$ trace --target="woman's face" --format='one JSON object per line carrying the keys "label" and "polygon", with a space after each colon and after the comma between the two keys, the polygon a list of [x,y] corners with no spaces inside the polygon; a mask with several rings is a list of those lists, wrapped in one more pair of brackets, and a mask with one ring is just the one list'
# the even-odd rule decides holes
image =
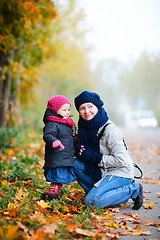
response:
{"label": "woman's face", "polygon": [[97,114],[98,110],[98,109],[93,103],[89,102],[87,103],[82,104],[79,108],[79,113],[80,115],[83,119],[88,121],[89,120],[90,120]]}

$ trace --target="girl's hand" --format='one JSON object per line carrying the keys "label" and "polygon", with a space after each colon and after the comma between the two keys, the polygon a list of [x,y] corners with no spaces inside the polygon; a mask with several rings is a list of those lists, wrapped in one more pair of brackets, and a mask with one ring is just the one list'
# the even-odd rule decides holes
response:
{"label": "girl's hand", "polygon": [[56,141],[52,143],[52,148],[57,148],[64,149],[64,147],[62,143],[60,142],[62,141],[57,140]]}

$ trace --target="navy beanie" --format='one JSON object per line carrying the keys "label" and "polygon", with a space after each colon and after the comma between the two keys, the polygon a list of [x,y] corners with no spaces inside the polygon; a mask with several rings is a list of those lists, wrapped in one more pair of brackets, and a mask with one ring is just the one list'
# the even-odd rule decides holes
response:
{"label": "navy beanie", "polygon": [[75,99],[75,104],[77,111],[79,111],[79,107],[84,103],[86,103],[90,102],[94,104],[99,110],[103,105],[104,104],[102,100],[101,100],[99,95],[93,92],[87,91],[83,91],[82,93],[78,95]]}

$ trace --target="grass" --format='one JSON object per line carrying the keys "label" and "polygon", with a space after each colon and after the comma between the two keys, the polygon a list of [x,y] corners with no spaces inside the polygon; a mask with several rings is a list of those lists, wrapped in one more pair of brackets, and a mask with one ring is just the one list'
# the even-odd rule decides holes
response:
{"label": "grass", "polygon": [[[65,186],[63,196],[59,199],[55,199],[49,201],[46,194],[50,185],[45,181],[42,168],[44,161],[43,162],[44,150],[44,145],[39,136],[34,133],[30,134],[30,141],[26,135],[26,140],[20,138],[17,131],[12,129],[13,130],[0,131],[1,138],[0,165],[0,173],[1,177],[0,186],[0,239],[4,240],[13,239],[38,239],[39,233],[42,240],[45,239],[57,239],[93,239],[78,233],[74,230],[67,229],[68,223],[85,230],[90,230],[93,209],[86,207],[83,203],[85,195],[83,189],[75,182]],[[46,234],[44,231],[44,227],[57,222],[57,229],[53,235],[52,231]]]}

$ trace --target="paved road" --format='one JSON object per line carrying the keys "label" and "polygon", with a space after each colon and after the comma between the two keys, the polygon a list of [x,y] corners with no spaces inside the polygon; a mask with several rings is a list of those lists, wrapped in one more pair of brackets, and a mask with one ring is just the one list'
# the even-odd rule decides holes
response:
{"label": "paved road", "polygon": [[[135,181],[137,182],[141,182],[143,186],[144,194],[144,204],[154,203],[153,208],[151,209],[146,209],[144,206],[140,209],[136,211],[131,209],[132,204],[133,205],[132,201],[129,201],[129,207],[120,209],[120,213],[116,213],[115,217],[116,216],[123,216],[122,213],[127,213],[131,212],[132,213],[137,214],[142,217],[141,224],[141,228],[151,232],[151,235],[147,236],[135,236],[129,235],[125,236],[121,236],[120,239],[128,240],[150,240],[156,239],[160,240],[160,231],[158,231],[158,227],[160,230],[160,227],[150,226],[145,226],[146,220],[147,218],[152,223],[156,221],[160,222],[160,198],[157,193],[160,195],[160,128],[154,129],[127,129],[121,128],[125,139],[128,146],[128,149],[135,163],[137,163],[143,170],[144,175],[142,179]],[[132,227],[136,227],[138,225],[127,221],[127,225]]]}

